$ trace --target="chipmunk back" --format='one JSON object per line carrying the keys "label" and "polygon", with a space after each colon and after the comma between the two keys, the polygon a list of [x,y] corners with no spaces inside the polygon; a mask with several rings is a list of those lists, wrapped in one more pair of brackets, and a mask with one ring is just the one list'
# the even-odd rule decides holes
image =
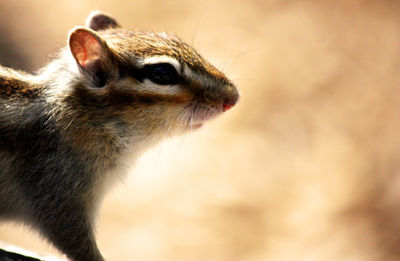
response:
{"label": "chipmunk back", "polygon": [[101,199],[124,155],[133,154],[136,158],[145,149],[155,144],[167,136],[178,135],[189,129],[199,128],[206,120],[211,119],[235,105],[239,97],[237,89],[224,75],[204,59],[193,49],[177,37],[162,33],[132,31],[121,28],[114,18],[95,11],[88,17],[86,27],[76,27],[69,33],[68,46],[60,51],[59,56],[35,75],[0,67],[0,219],[19,220],[37,229],[55,246],[73,261],[97,261],[104,260],[96,245],[93,229],[96,209]]}

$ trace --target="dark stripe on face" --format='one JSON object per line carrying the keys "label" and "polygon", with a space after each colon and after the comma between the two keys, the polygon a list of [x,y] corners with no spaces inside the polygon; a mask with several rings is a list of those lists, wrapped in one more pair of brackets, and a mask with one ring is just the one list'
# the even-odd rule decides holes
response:
{"label": "dark stripe on face", "polygon": [[[178,104],[187,102],[192,99],[192,95],[190,95],[190,92],[180,95],[170,95],[150,93],[144,93],[139,91],[131,90],[123,90],[115,88],[112,86],[108,86],[106,92],[100,93],[94,93],[88,90],[82,86],[78,86],[75,90],[73,96],[77,98],[77,102],[82,106],[89,107],[93,107],[96,111],[102,108],[105,109],[112,107],[115,108],[123,108],[128,106],[147,105],[152,105],[156,106],[161,103]],[[72,99],[71,102],[75,102]]]}
{"label": "dark stripe on face", "polygon": [[138,68],[132,65],[121,65],[119,69],[121,78],[131,77],[135,79],[139,82],[143,83],[145,79],[151,80],[154,84],[163,85],[171,85],[180,84],[184,83],[184,78],[180,74],[180,73],[176,71],[175,67],[169,63],[165,62],[159,62],[161,63],[150,64],[144,65],[143,68]]}

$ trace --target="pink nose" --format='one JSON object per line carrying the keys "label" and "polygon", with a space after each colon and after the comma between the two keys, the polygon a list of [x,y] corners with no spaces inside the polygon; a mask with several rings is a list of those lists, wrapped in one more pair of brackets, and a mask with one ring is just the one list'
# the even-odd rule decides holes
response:
{"label": "pink nose", "polygon": [[227,85],[224,90],[225,90],[223,104],[223,110],[224,112],[232,108],[237,102],[240,96],[238,90],[232,85]]}
{"label": "pink nose", "polygon": [[224,112],[232,108],[234,105],[230,104],[223,104],[223,110]]}

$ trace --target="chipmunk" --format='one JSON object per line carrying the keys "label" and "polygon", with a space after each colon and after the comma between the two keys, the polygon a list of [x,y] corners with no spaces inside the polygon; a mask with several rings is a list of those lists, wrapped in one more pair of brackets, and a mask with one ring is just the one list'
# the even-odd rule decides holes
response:
{"label": "chipmunk", "polygon": [[238,91],[227,77],[199,55],[195,50],[177,37],[164,33],[140,32],[123,29],[114,18],[100,12],[93,12],[87,19],[86,26],[75,27],[69,34],[67,47],[61,50],[58,57],[34,75],[0,66],[0,219],[18,220],[38,229],[42,235],[69,258],[76,261],[99,261],[104,260],[96,244],[93,229],[96,210],[104,192],[112,180],[123,156],[132,152],[136,158],[144,149],[155,144],[167,136],[182,134],[185,130],[198,128],[206,121],[229,109],[237,103],[239,96]]}

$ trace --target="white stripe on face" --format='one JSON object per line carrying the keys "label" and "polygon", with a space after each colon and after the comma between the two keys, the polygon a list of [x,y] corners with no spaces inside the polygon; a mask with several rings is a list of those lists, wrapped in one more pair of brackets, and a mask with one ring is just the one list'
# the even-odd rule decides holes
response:
{"label": "white stripe on face", "polygon": [[168,63],[172,65],[180,75],[181,71],[181,65],[179,61],[169,56],[153,56],[151,57],[145,58],[141,61],[138,64],[139,67],[144,67],[145,65],[163,63]]}
{"label": "white stripe on face", "polygon": [[149,93],[159,94],[166,95],[179,95],[182,91],[180,86],[178,85],[160,85],[152,82],[151,80],[145,79],[142,84],[139,85],[142,90]]}
{"label": "white stripe on face", "polygon": [[138,82],[132,78],[126,78],[121,81],[118,87],[122,89],[125,89],[131,91],[133,90],[138,92],[138,93],[150,95],[179,95],[181,94],[183,89],[181,88],[183,87],[178,84],[170,85],[161,85],[154,83],[150,80],[145,78],[143,82]]}

